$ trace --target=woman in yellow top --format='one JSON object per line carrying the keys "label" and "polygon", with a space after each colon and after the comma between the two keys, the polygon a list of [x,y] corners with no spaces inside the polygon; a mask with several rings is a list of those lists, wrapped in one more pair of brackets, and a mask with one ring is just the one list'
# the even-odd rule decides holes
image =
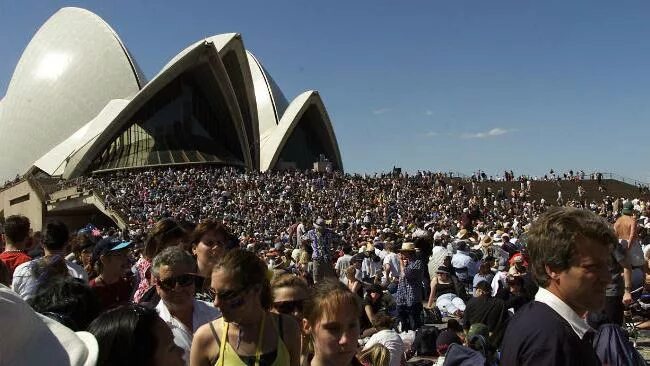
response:
{"label": "woman in yellow top", "polygon": [[272,297],[267,267],[254,253],[238,249],[227,253],[214,267],[211,277],[211,289],[215,297],[214,305],[221,310],[223,317],[201,326],[194,335],[190,358],[190,366],[298,366],[300,357],[300,333],[297,321],[292,316],[271,313]]}

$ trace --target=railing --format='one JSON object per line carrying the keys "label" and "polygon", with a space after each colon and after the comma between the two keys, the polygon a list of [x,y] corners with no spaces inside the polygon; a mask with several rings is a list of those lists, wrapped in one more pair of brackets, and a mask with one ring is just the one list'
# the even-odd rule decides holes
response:
{"label": "railing", "polygon": [[650,186],[650,184],[646,182],[642,182],[631,178],[622,176],[618,174],[609,172],[607,173],[601,173],[604,180],[605,179],[611,179],[620,181],[624,183],[635,185],[635,186],[648,187]]}

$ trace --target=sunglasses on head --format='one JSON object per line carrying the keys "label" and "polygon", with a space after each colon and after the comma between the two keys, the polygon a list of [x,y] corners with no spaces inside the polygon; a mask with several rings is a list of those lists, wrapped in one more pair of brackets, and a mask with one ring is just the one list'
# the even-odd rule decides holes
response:
{"label": "sunglasses on head", "polygon": [[186,287],[194,284],[196,279],[196,275],[192,274],[183,274],[178,276],[169,278],[162,280],[159,279],[158,282],[159,286],[164,290],[168,291],[174,289],[178,284],[182,287]]}
{"label": "sunglasses on head", "polygon": [[294,300],[292,301],[282,301],[273,303],[274,308],[280,313],[285,314],[290,314],[296,311],[301,312],[303,311],[304,300]]}
{"label": "sunglasses on head", "polygon": [[218,298],[221,301],[228,304],[230,308],[238,307],[243,305],[243,298],[240,296],[246,291],[246,287],[242,289],[221,291],[216,291],[212,289],[209,290],[212,296],[216,299]]}

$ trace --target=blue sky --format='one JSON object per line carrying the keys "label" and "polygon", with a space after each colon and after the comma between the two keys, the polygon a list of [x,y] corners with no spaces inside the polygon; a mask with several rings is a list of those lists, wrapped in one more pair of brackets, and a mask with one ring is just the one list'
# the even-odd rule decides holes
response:
{"label": "blue sky", "polygon": [[4,94],[19,57],[37,28],[61,6],[80,6],[97,13],[116,30],[148,77],[152,77],[177,52],[203,37],[226,32],[241,32],[246,45],[266,67],[290,100],[308,88],[321,91],[338,138],[347,172],[389,171],[394,164],[410,171],[421,169],[470,173],[480,168],[494,175],[511,168],[516,174],[543,174],[551,168],[558,170],[608,171],[650,182],[650,167],[647,163],[650,123],[650,1],[461,1],[271,1],[72,1],[0,0],[0,96]]}

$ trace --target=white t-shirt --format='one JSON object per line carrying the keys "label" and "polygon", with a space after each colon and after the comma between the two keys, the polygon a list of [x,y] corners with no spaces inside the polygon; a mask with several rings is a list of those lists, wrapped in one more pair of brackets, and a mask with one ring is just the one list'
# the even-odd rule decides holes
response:
{"label": "white t-shirt", "polygon": [[382,330],[372,335],[365,345],[363,350],[365,350],[371,347],[375,344],[380,344],[384,346],[389,350],[390,354],[390,366],[400,366],[402,357],[404,353],[404,344],[401,338],[395,331],[391,329]]}
{"label": "white t-shirt", "polygon": [[[36,292],[38,284],[37,279],[33,276],[32,267],[39,259],[34,259],[36,260],[29,261],[17,266],[14,272],[12,283],[12,290],[26,300],[34,296]],[[71,276],[82,280],[87,283],[88,281],[88,275],[82,266],[66,260],[65,263]]]}
{"label": "white t-shirt", "polygon": [[395,278],[399,278],[400,272],[400,265],[398,255],[395,253],[389,253],[384,257],[383,261],[383,265],[389,264],[390,268],[389,269],[389,276]]}
{"label": "white t-shirt", "polygon": [[171,315],[163,300],[161,300],[155,308],[158,313],[160,318],[170,327],[174,337],[174,343],[185,351],[183,358],[188,366],[193,335],[200,326],[221,317],[221,313],[217,308],[206,302],[198,300],[194,300],[192,319],[192,325],[193,329],[189,329],[180,321]]}
{"label": "white t-shirt", "polygon": [[335,265],[335,269],[339,274],[339,280],[345,283],[347,282],[346,272],[350,264],[352,256],[348,254],[344,254],[344,255],[338,258],[336,263]]}

